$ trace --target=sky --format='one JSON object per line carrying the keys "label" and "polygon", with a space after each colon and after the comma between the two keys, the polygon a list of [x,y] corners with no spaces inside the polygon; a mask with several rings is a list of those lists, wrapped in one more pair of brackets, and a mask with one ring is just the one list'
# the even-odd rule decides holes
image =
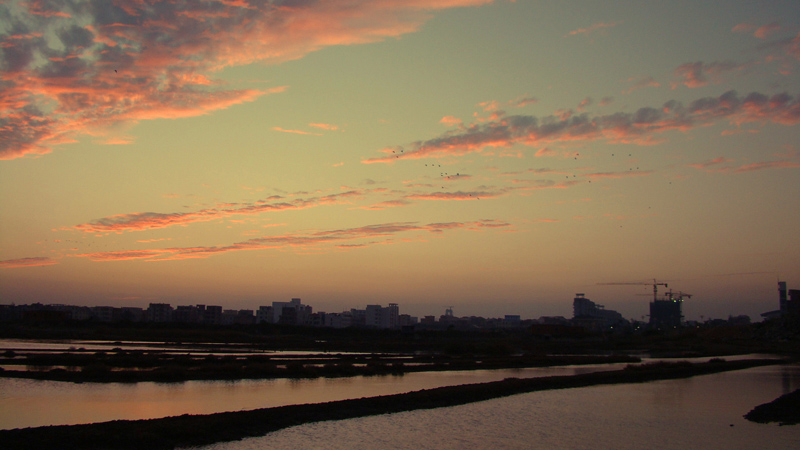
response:
{"label": "sky", "polygon": [[570,316],[576,292],[630,319],[647,320],[653,280],[690,295],[682,307],[688,321],[761,313],[778,309],[777,280],[800,290],[800,8],[796,1],[738,1],[350,0],[208,0],[204,1],[96,0],[0,0],[0,304],[57,303],[93,306],[146,306],[151,303],[220,305],[227,309],[250,309],[297,297],[317,311],[338,312],[371,304],[399,303],[401,314],[438,316],[451,306],[456,316]]}

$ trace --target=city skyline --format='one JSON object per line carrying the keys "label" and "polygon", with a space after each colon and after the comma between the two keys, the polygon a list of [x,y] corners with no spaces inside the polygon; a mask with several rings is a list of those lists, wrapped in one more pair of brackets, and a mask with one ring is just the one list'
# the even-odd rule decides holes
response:
{"label": "city skyline", "polygon": [[746,315],[757,321],[762,313],[777,309],[776,281],[800,287],[800,11],[795,2],[700,4],[684,1],[653,5],[630,1],[549,3],[522,0],[316,1],[95,2],[78,0],[70,3],[9,1],[0,5],[0,212],[0,303],[61,303],[94,306],[145,306],[150,303],[209,304],[254,309],[260,304],[300,297],[328,312],[355,305],[399,303],[411,316],[438,315],[451,305],[459,316],[570,316],[576,292],[636,320],[648,314],[653,279],[693,296],[682,304],[686,320]]}

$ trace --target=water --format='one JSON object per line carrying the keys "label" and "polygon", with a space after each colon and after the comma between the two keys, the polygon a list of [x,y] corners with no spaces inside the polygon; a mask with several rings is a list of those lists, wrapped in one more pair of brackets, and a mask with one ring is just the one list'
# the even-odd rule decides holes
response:
{"label": "water", "polygon": [[536,392],[454,407],[391,414],[339,421],[313,423],[285,429],[261,437],[203,447],[197,450],[355,449],[439,450],[444,449],[592,449],[639,450],[644,448],[659,450],[714,449],[800,449],[800,426],[782,426],[752,423],[741,417],[752,408],[800,387],[800,366],[790,366],[771,366],[684,379],[625,385],[604,386]]}
{"label": "water", "polygon": [[189,414],[208,414],[218,412],[245,410],[294,404],[326,402],[336,400],[393,394],[443,386],[494,381],[510,377],[518,378],[576,374],[594,371],[619,369],[626,364],[596,366],[573,366],[523,369],[409,373],[402,376],[388,376],[337,378],[222,381],[192,381],[180,383],[73,383],[6,378],[0,378],[0,429],[6,429],[53,425],[88,423],[124,419],[144,419]]}
{"label": "water", "polygon": [[[313,403],[400,393],[451,385],[496,381],[511,377],[524,378],[567,375],[604,370],[618,370],[627,364],[573,366],[523,369],[409,373],[403,376],[388,376],[341,378],[252,380],[230,381],[192,381],[180,383],[73,383],[5,378],[0,378],[0,429],[8,429],[52,425],[65,425],[120,420],[148,419],[187,414],[209,414],[219,412],[246,410],[294,404]],[[748,357],[762,357],[766,355],[748,355]],[[705,361],[709,358],[698,358],[697,361]]]}

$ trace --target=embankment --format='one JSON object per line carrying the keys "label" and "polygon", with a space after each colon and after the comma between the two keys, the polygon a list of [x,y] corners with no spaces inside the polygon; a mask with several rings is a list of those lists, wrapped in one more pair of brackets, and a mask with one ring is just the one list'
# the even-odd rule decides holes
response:
{"label": "embankment", "polygon": [[513,378],[495,382],[445,387],[400,394],[315,404],[295,405],[236,412],[229,412],[206,415],[187,415],[148,420],[116,421],[83,425],[53,426],[0,431],[0,442],[4,450],[54,448],[65,449],[165,449],[202,445],[262,435],[284,428],[311,422],[338,420],[405,411],[453,406],[534,391],[626,383],[638,383],[666,379],[674,379],[780,363],[782,360],[763,360],[727,361],[718,360],[700,364],[684,362],[672,363],[659,363],[629,367],[623,370],[575,375],[525,379]]}

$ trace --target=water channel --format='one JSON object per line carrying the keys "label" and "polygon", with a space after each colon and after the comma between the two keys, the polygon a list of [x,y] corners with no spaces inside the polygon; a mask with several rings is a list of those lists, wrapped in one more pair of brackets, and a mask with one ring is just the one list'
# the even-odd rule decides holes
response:
{"label": "water channel", "polygon": [[684,450],[688,449],[787,450],[800,448],[800,425],[782,426],[749,422],[742,416],[756,405],[768,402],[785,393],[800,387],[800,366],[768,366],[677,380],[535,392],[454,407],[398,413],[354,419],[307,424],[282,430],[260,437],[202,447],[196,450],[257,450],[322,449],[331,450],[376,449],[412,450],[486,449],[589,450],[604,449],[627,450]]}
{"label": "water channel", "polygon": [[[678,380],[633,385],[605,386],[533,393],[457,407],[306,425],[277,432],[264,437],[212,446],[213,450],[242,450],[268,448],[396,448],[400,449],[495,448],[534,448],[740,448],[800,448],[800,427],[751,424],[741,417],[754,407],[800,387],[800,365],[779,365]],[[188,414],[203,414],[400,393],[443,386],[494,381],[510,377],[526,378],[620,369],[623,364],[520,369],[408,373],[402,376],[224,381],[193,381],[178,383],[76,383],[0,378],[0,429],[97,422],[121,419],[143,419]],[[732,445],[710,444],[728,438]],[[762,357],[766,355],[747,355],[728,359]],[[593,445],[596,438],[604,445]]]}

